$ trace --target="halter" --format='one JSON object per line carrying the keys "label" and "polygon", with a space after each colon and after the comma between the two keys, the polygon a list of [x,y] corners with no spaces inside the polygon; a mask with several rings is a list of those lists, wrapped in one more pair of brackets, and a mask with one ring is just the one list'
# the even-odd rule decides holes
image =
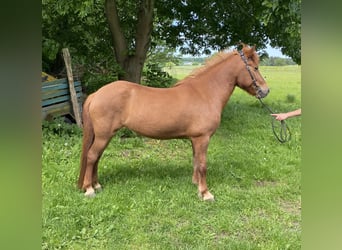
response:
{"label": "halter", "polygon": [[241,58],[245,64],[247,70],[250,76],[251,76],[252,82],[251,86],[253,86],[253,87],[256,91],[257,92],[261,91],[261,90],[260,86],[257,85],[257,81],[254,76],[250,70],[250,68],[249,68],[247,60],[243,52],[244,51],[240,51],[239,53],[241,57]]}
{"label": "halter", "polygon": [[[274,135],[277,139],[279,142],[283,143],[289,141],[291,138],[291,134],[290,130],[285,121],[286,120],[281,120],[280,122],[281,124],[280,125],[279,136],[276,131],[276,127],[274,123],[276,119],[272,119],[272,128]],[[246,57],[244,55],[243,51],[240,51],[239,53],[241,57],[245,64],[247,70],[250,76],[251,76],[252,82],[251,86],[255,89],[257,93],[260,91],[262,91],[260,87],[260,86],[257,85],[257,82],[254,76],[250,70]],[[274,113],[266,104],[264,104],[260,97],[257,97],[260,102],[264,108],[268,110],[271,114]]]}

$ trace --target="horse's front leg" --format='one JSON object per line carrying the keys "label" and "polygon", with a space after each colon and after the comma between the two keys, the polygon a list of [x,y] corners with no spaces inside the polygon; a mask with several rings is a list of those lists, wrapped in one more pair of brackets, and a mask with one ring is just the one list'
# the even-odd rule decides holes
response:
{"label": "horse's front leg", "polygon": [[210,138],[209,136],[205,136],[203,137],[191,138],[193,151],[193,162],[194,166],[193,181],[194,183],[198,184],[198,190],[200,198],[203,198],[203,200],[208,200],[212,201],[214,200],[214,196],[209,192],[206,181],[206,173],[207,169],[206,162],[206,156]]}

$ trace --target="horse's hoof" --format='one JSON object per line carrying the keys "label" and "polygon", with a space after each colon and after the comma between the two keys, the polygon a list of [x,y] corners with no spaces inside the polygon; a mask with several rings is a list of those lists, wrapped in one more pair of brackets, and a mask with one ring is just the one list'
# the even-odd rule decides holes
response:
{"label": "horse's hoof", "polygon": [[203,201],[211,201],[211,202],[215,201],[214,196],[211,195],[210,197],[203,197]]}
{"label": "horse's hoof", "polygon": [[102,186],[98,183],[94,185],[94,188],[96,192],[101,192],[102,190]]}
{"label": "horse's hoof", "polygon": [[88,188],[84,194],[85,197],[92,198],[96,196],[95,191],[93,188]]}
{"label": "horse's hoof", "polygon": [[198,195],[199,198],[204,201],[214,201],[214,196],[209,192],[207,191],[204,193],[199,192]]}
{"label": "horse's hoof", "polygon": [[88,193],[90,194],[84,193],[84,196],[87,198],[93,198],[97,195],[94,193]]}
{"label": "horse's hoof", "polygon": [[209,192],[205,192],[207,193],[203,194],[203,201],[214,201],[215,200],[213,195]]}

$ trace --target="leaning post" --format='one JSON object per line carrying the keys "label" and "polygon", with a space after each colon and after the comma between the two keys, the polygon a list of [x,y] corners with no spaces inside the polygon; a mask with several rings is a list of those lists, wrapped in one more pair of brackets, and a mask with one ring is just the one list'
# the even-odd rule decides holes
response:
{"label": "leaning post", "polygon": [[82,122],[81,117],[79,104],[77,98],[75,89],[74,84],[72,69],[71,64],[71,59],[70,54],[68,48],[62,48],[63,56],[67,72],[67,74],[71,99],[73,110],[75,117],[77,125],[82,128]]}

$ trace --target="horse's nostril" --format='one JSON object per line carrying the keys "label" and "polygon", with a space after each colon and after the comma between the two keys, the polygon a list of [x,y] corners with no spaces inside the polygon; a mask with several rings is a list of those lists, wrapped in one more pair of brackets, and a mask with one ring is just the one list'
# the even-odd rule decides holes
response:
{"label": "horse's nostril", "polygon": [[257,97],[259,98],[263,98],[267,96],[270,91],[270,89],[268,88],[264,89],[259,89],[257,92]]}

